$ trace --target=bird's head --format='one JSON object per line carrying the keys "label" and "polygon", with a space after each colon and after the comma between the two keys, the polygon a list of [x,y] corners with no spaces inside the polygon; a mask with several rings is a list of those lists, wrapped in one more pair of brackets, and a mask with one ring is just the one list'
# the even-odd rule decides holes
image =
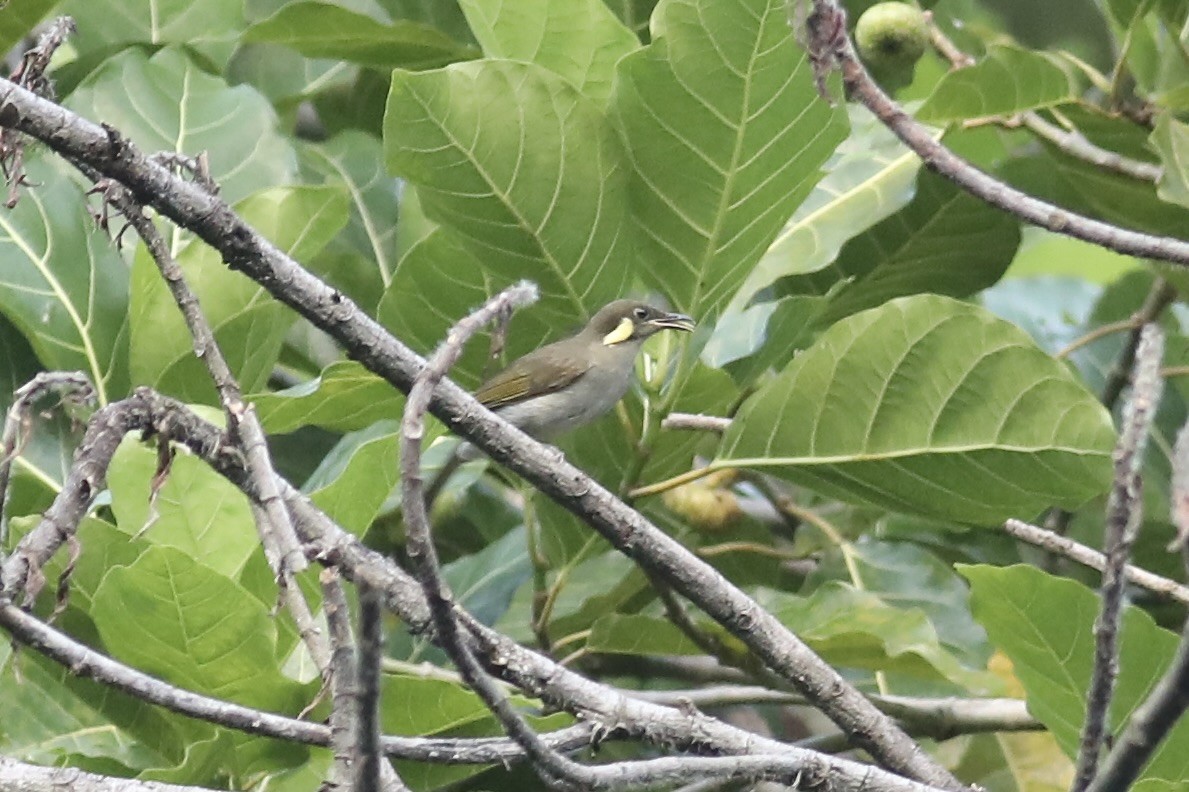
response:
{"label": "bird's head", "polygon": [[633,341],[639,342],[664,329],[674,329],[689,332],[695,328],[694,320],[683,314],[667,312],[640,301],[624,299],[612,302],[600,309],[591,320],[587,327],[588,332],[600,339],[605,346],[612,346]]}

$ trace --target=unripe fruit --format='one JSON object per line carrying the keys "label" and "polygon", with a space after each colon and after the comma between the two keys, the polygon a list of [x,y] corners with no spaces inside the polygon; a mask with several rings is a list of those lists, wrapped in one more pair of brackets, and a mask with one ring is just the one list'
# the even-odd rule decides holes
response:
{"label": "unripe fruit", "polygon": [[665,492],[661,497],[668,508],[681,517],[692,527],[700,532],[711,533],[724,530],[739,520],[743,515],[737,497],[729,488],[736,474],[734,470],[713,474],[702,481],[695,481]]}
{"label": "unripe fruit", "polygon": [[898,70],[911,69],[924,53],[929,43],[929,31],[924,13],[913,5],[901,2],[881,2],[870,7],[860,16],[855,29],[855,38],[860,54],[869,67],[880,70]]}

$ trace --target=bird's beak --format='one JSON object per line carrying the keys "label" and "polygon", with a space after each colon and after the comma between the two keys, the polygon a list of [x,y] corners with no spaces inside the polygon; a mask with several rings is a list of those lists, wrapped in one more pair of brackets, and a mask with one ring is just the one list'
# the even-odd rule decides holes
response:
{"label": "bird's beak", "polygon": [[669,313],[664,315],[650,320],[651,324],[659,329],[667,328],[690,332],[695,328],[696,324],[694,320],[689,316],[677,313]]}

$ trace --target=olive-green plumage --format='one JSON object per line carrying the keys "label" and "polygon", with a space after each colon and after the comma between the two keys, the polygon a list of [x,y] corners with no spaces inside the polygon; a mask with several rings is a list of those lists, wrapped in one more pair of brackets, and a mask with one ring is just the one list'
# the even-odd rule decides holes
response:
{"label": "olive-green plumage", "polygon": [[[593,421],[610,410],[627,393],[634,376],[634,361],[644,341],[663,329],[692,330],[695,322],[685,315],[666,312],[637,300],[617,300],[605,306],[574,336],[549,344],[519,358],[485,382],[476,390],[475,397],[484,405],[537,439],[548,439]],[[442,470],[426,492],[429,501],[460,462],[479,456],[476,448],[464,443]]]}

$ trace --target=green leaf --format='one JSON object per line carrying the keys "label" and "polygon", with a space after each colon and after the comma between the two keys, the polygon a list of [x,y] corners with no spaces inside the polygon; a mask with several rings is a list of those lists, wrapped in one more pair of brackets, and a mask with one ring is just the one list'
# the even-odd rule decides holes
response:
{"label": "green leaf", "polygon": [[[78,32],[70,40],[79,52],[101,51],[118,44],[186,45],[218,64],[225,64],[235,47],[235,41],[244,24],[241,0],[205,0],[200,4],[185,0],[67,0],[59,11],[74,18]],[[107,122],[115,124],[112,119],[104,118]]]}
{"label": "green leaf", "polygon": [[640,47],[637,37],[619,21],[601,0],[572,0],[563,4],[548,0],[521,0],[513,4],[499,0],[461,0],[460,4],[487,57],[533,62],[562,76],[584,94],[599,102],[605,102],[610,94],[615,64],[621,57]]}
{"label": "green leaf", "polygon": [[120,529],[127,534],[138,535],[145,541],[179,550],[196,561],[228,577],[237,576],[259,544],[250,507],[246,496],[197,457],[183,453],[176,454],[168,474],[152,503],[150,489],[157,467],[157,453],[130,435],[120,445],[109,469],[108,484],[112,498],[111,507]]}
{"label": "green leaf", "polygon": [[978,63],[946,74],[917,113],[917,119],[927,123],[944,123],[972,118],[1013,114],[1072,101],[1078,98],[1079,87],[1069,66],[1057,56],[1008,46],[993,46]]}
{"label": "green leaf", "polygon": [[1114,435],[1109,415],[1068,369],[1039,350],[1022,331],[974,306],[937,296],[918,296],[898,300],[838,322],[744,405],[726,436],[719,464],[764,470],[832,496],[918,514],[973,523],[996,523],[1009,516],[1028,516],[1055,503],[1069,509],[1107,490]]}
{"label": "green leaf", "polygon": [[784,0],[662,0],[653,17],[654,43],[622,59],[611,106],[625,138],[631,163],[633,214],[641,241],[641,272],[683,311],[697,317],[714,312],[730,298],[821,175],[822,166],[846,133],[844,109],[831,107],[818,96],[806,56],[790,37]]}
{"label": "green leaf", "polygon": [[[210,173],[224,199],[233,202],[262,187],[290,183],[296,172],[296,158],[291,144],[276,132],[277,118],[267,100],[248,85],[229,87],[224,81],[199,69],[179,48],[166,48],[149,57],[140,49],[129,49],[105,62],[64,102],[68,108],[87,118],[104,120],[147,152],[174,152],[192,156],[208,152]],[[186,8],[195,7],[185,0]]]}
{"label": "green leaf", "polygon": [[300,707],[301,687],[280,675],[275,658],[276,628],[265,607],[238,584],[172,548],[153,546],[129,566],[115,567],[107,574],[95,595],[92,615],[104,642],[114,656],[146,672],[189,689],[271,711],[290,712]]}
{"label": "green leaf", "polygon": [[100,405],[123,396],[128,388],[127,353],[128,267],[108,238],[91,223],[81,189],[68,177],[62,166],[35,157],[26,165],[27,178],[37,187],[23,190],[20,202],[11,210],[0,212],[0,309],[30,342],[44,368],[83,371],[94,385]]}
{"label": "green leaf", "polygon": [[[275,363],[293,314],[251,279],[226,267],[219,252],[194,240],[176,256],[231,369],[245,392],[263,388]],[[219,403],[203,362],[194,353],[192,340],[174,300],[143,245],[134,259],[132,283],[132,366],[136,379],[190,402]],[[261,191],[236,205],[242,217],[282,250],[299,260],[315,255],[346,224],[348,207],[346,195],[339,187],[282,187]]]}
{"label": "green leaf", "polygon": [[429,69],[474,56],[473,49],[456,41],[430,25],[402,20],[387,23],[329,2],[307,1],[287,4],[269,18],[251,26],[244,34],[243,41],[283,44],[310,58],[327,58],[383,68]]}
{"label": "green leaf", "polygon": [[851,280],[830,301],[820,320],[824,326],[863,309],[875,307],[895,298],[925,292],[965,298],[997,282],[1012,261],[1020,242],[1019,222],[934,173],[924,171],[919,178],[917,194],[905,208],[847,242],[831,266],[807,276],[782,280],[782,292],[821,294],[845,278]]}
{"label": "green leaf", "polygon": [[1189,207],[1189,125],[1176,120],[1170,113],[1162,113],[1158,117],[1150,139],[1152,145],[1159,154],[1163,166],[1156,193],[1161,199]]}
{"label": "green leaf", "polygon": [[478,552],[458,559],[444,566],[443,573],[458,602],[484,624],[494,624],[506,610],[516,590],[532,576],[532,565],[525,546],[526,538],[524,528],[510,531]]}
{"label": "green leaf", "polygon": [[386,174],[382,146],[378,139],[358,131],[346,131],[323,143],[304,147],[300,152],[303,169],[312,177],[343,188],[350,199],[350,216],[346,227],[310,264],[310,269],[326,279],[369,311],[391,283],[397,262],[397,220],[399,213],[399,181]]}
{"label": "green leaf", "polygon": [[11,0],[4,7],[0,17],[0,51],[9,52],[42,21],[56,4],[58,0]]}
{"label": "green leaf", "polygon": [[981,675],[963,668],[954,657],[941,646],[934,628],[921,610],[892,607],[873,594],[859,590],[848,584],[836,581],[822,585],[808,598],[763,588],[756,592],[756,600],[831,664],[851,668],[891,672],[924,679],[945,679],[963,686],[981,685]]}
{"label": "green leaf", "polygon": [[[399,481],[398,462],[399,436],[390,421],[381,421],[362,431],[345,436],[327,456],[305,487],[313,503],[344,529],[362,537]],[[432,436],[426,436],[427,446]]]}
{"label": "green leaf", "polygon": [[905,609],[918,609],[925,613],[937,633],[940,644],[969,668],[985,668],[991,650],[986,634],[980,625],[973,620],[969,604],[969,587],[953,570],[952,566],[922,547],[902,542],[885,542],[864,537],[842,550],[825,553],[806,583],[809,588],[830,584],[832,580],[857,576],[856,585],[877,596],[888,605]]}
{"label": "green leaf", "polygon": [[[5,717],[0,729],[0,748],[6,756],[45,765],[59,764],[68,756],[71,766],[88,767],[88,761],[105,760],[94,765],[96,770],[109,768],[112,761],[131,771],[152,766],[161,761],[161,756],[109,719],[101,707],[79,692],[79,688],[89,688],[94,697],[101,687],[98,683],[78,679],[66,668],[32,651],[26,651],[13,658],[6,645],[3,653],[8,655],[0,668],[0,695],[5,703]],[[101,704],[104,698],[100,695],[96,698]]]}
{"label": "green leaf", "polygon": [[741,306],[757,292],[782,277],[815,272],[834,260],[846,241],[899,210],[913,198],[921,162],[887,128],[864,109],[852,108],[850,112],[850,132],[825,167],[826,173],[801,204],[748,276],[732,303],[733,307]]}
{"label": "green leaf", "polygon": [[354,361],[339,361],[328,366],[317,379],[278,392],[257,394],[250,398],[265,429],[271,434],[287,433],[304,426],[318,426],[329,430],[343,432],[366,428],[378,420],[399,418],[405,399],[387,382]]}
{"label": "green leaf", "polygon": [[596,620],[592,626],[584,648],[589,651],[613,654],[640,655],[700,655],[705,653],[668,620],[641,614],[622,614],[612,613]]}
{"label": "green leaf", "polygon": [[[1092,590],[1072,580],[1051,576],[1031,566],[996,567],[959,565],[958,569],[971,583],[974,615],[987,630],[993,643],[1009,657],[1026,692],[1029,711],[1048,728],[1068,756],[1076,757],[1085,715],[1085,692],[1089,684],[1094,652],[1093,624],[1099,608],[1099,598]],[[1179,636],[1158,627],[1147,613],[1136,607],[1124,608],[1115,694],[1111,702],[1108,729],[1116,735],[1168,666],[1179,643]],[[1176,791],[1189,782],[1189,721],[1181,719],[1158,748],[1134,789]]]}
{"label": "green leaf", "polygon": [[558,76],[535,65],[503,61],[479,61],[428,73],[394,72],[385,120],[385,147],[389,167],[417,185],[421,205],[428,217],[451,228],[494,278],[496,289],[525,277],[538,282],[543,297],[534,310],[550,313],[558,323],[590,314],[625,291],[631,271],[631,247],[627,209],[627,181],[619,138],[595,105]]}

